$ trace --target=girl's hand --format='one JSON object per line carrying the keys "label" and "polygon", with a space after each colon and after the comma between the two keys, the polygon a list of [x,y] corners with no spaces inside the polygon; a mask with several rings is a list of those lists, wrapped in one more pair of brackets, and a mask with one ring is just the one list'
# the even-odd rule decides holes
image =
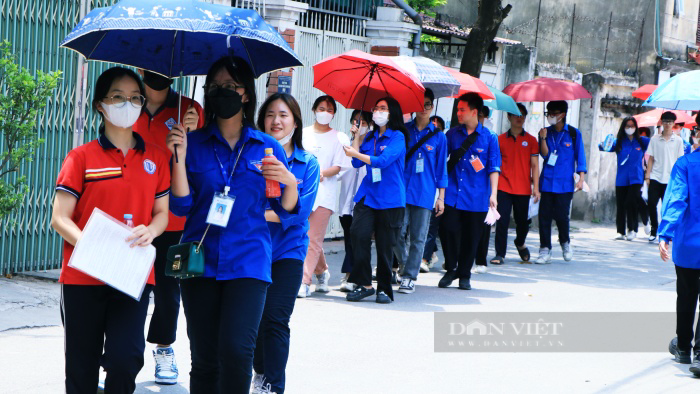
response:
{"label": "girl's hand", "polygon": [[176,150],[175,146],[177,145],[177,154],[180,162],[184,162],[185,157],[187,148],[187,136],[185,130],[182,125],[174,125],[170,132],[166,138],[166,145],[169,151],[174,155]]}
{"label": "girl's hand", "polygon": [[127,243],[132,242],[130,246],[131,247],[139,246],[143,247],[147,246],[151,244],[154,238],[154,236],[148,226],[140,225],[132,229],[132,234],[126,240]]}
{"label": "girl's hand", "polygon": [[283,163],[279,161],[276,157],[267,157],[262,160],[263,164],[262,171],[264,178],[277,181],[287,186],[296,186],[297,182],[296,177],[285,167]]}
{"label": "girl's hand", "polygon": [[194,107],[190,106],[184,116],[183,121],[183,125],[187,130],[191,131],[196,130],[199,119],[199,115]]}
{"label": "girl's hand", "polygon": [[353,123],[352,127],[351,127],[350,131],[353,135],[353,136],[357,137],[359,133],[359,128]]}
{"label": "girl's hand", "polygon": [[354,147],[350,146],[343,146],[346,156],[356,158],[359,153]]}
{"label": "girl's hand", "polygon": [[661,259],[665,262],[668,261],[671,257],[671,246],[669,241],[668,245],[665,241],[661,240],[659,243],[659,247],[660,255]]}

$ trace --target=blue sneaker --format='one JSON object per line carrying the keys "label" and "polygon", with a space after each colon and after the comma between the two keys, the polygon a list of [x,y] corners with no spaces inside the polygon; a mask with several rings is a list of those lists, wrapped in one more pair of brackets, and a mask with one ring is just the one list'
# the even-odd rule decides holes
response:
{"label": "blue sneaker", "polygon": [[173,385],[177,383],[178,371],[173,350],[171,346],[166,348],[157,348],[153,352],[156,366],[155,373],[155,381],[157,384],[168,385]]}

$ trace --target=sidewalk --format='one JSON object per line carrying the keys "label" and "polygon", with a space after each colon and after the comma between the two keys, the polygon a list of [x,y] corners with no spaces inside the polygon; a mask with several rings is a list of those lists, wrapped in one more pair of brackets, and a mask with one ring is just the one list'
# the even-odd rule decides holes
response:
{"label": "sidewalk", "polygon": [[[615,228],[572,221],[572,242],[575,252],[574,262],[565,263],[555,240],[554,259],[551,265],[518,264],[512,242],[514,234],[509,234],[509,247],[505,266],[489,266],[489,273],[472,276],[473,291],[437,288],[442,259],[430,273],[419,275],[416,294],[408,295],[395,293],[396,302],[387,306],[372,302],[348,303],[337,289],[341,280],[342,241],[327,242],[325,246],[331,275],[331,293],[298,300],[291,323],[292,343],[287,374],[287,393],[405,393],[494,392],[588,393],[593,392],[695,392],[700,383],[688,374],[688,366],[674,363],[662,344],[658,353],[434,353],[433,314],[442,311],[605,311],[672,312],[675,308],[675,276],[672,264],[660,262],[657,247],[640,238],[632,242],[614,240]],[[19,329],[0,332],[0,371],[11,379],[0,379],[0,393],[61,393],[63,374],[63,332],[60,326],[33,329]],[[180,370],[180,385],[159,387],[153,383],[153,361],[148,348],[144,367],[139,376],[137,393],[186,393],[189,382],[189,353],[185,318],[181,315],[175,347]],[[33,298],[46,300],[33,306],[30,297],[24,300],[25,309],[39,311],[46,309],[54,324],[59,324],[57,284],[23,279],[0,282],[0,308],[6,308],[5,295],[20,292],[53,294],[52,300],[33,294]],[[25,327],[20,317],[7,317],[18,313],[18,308],[0,315],[0,325]],[[537,254],[537,233],[531,233],[527,242],[532,254]],[[668,332],[669,340],[676,334]]]}

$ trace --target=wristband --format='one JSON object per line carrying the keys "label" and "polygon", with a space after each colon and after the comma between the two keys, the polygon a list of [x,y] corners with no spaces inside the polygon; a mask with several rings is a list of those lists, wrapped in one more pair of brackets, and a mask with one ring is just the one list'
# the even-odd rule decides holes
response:
{"label": "wristband", "polygon": [[438,197],[437,200],[443,201],[444,203],[444,199]]}

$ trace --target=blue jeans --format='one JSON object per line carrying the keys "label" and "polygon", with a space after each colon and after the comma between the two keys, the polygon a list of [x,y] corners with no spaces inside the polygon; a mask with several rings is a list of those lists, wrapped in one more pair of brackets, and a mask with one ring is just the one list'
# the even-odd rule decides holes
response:
{"label": "blue jeans", "polygon": [[192,278],[181,281],[181,291],[190,345],[192,363],[190,375],[190,394],[245,394],[249,393],[251,383],[254,352],[259,325],[262,317],[268,283],[256,279],[246,278],[218,281],[214,278]]}
{"label": "blue jeans", "polygon": [[[417,278],[428,232],[432,210],[412,205],[407,205],[405,209],[404,219],[400,234],[394,247],[394,254],[399,262],[399,266],[403,267],[401,276],[409,278],[415,281]],[[410,245],[407,250],[406,242],[409,237]]]}
{"label": "blue jeans", "polygon": [[438,237],[438,232],[440,221],[441,216],[435,216],[435,212],[431,210],[430,222],[425,244],[423,255],[423,260],[430,261],[433,253],[438,251],[437,243]]}
{"label": "blue jeans", "polygon": [[303,270],[303,261],[294,259],[283,259],[273,263],[271,272],[272,282],[268,289],[254,355],[254,370],[259,374],[264,374],[266,384],[270,383],[272,391],[278,394],[284,393],[285,383],[285,371],[288,359],[290,343],[290,333],[289,322],[294,308],[296,297],[302,282]]}

